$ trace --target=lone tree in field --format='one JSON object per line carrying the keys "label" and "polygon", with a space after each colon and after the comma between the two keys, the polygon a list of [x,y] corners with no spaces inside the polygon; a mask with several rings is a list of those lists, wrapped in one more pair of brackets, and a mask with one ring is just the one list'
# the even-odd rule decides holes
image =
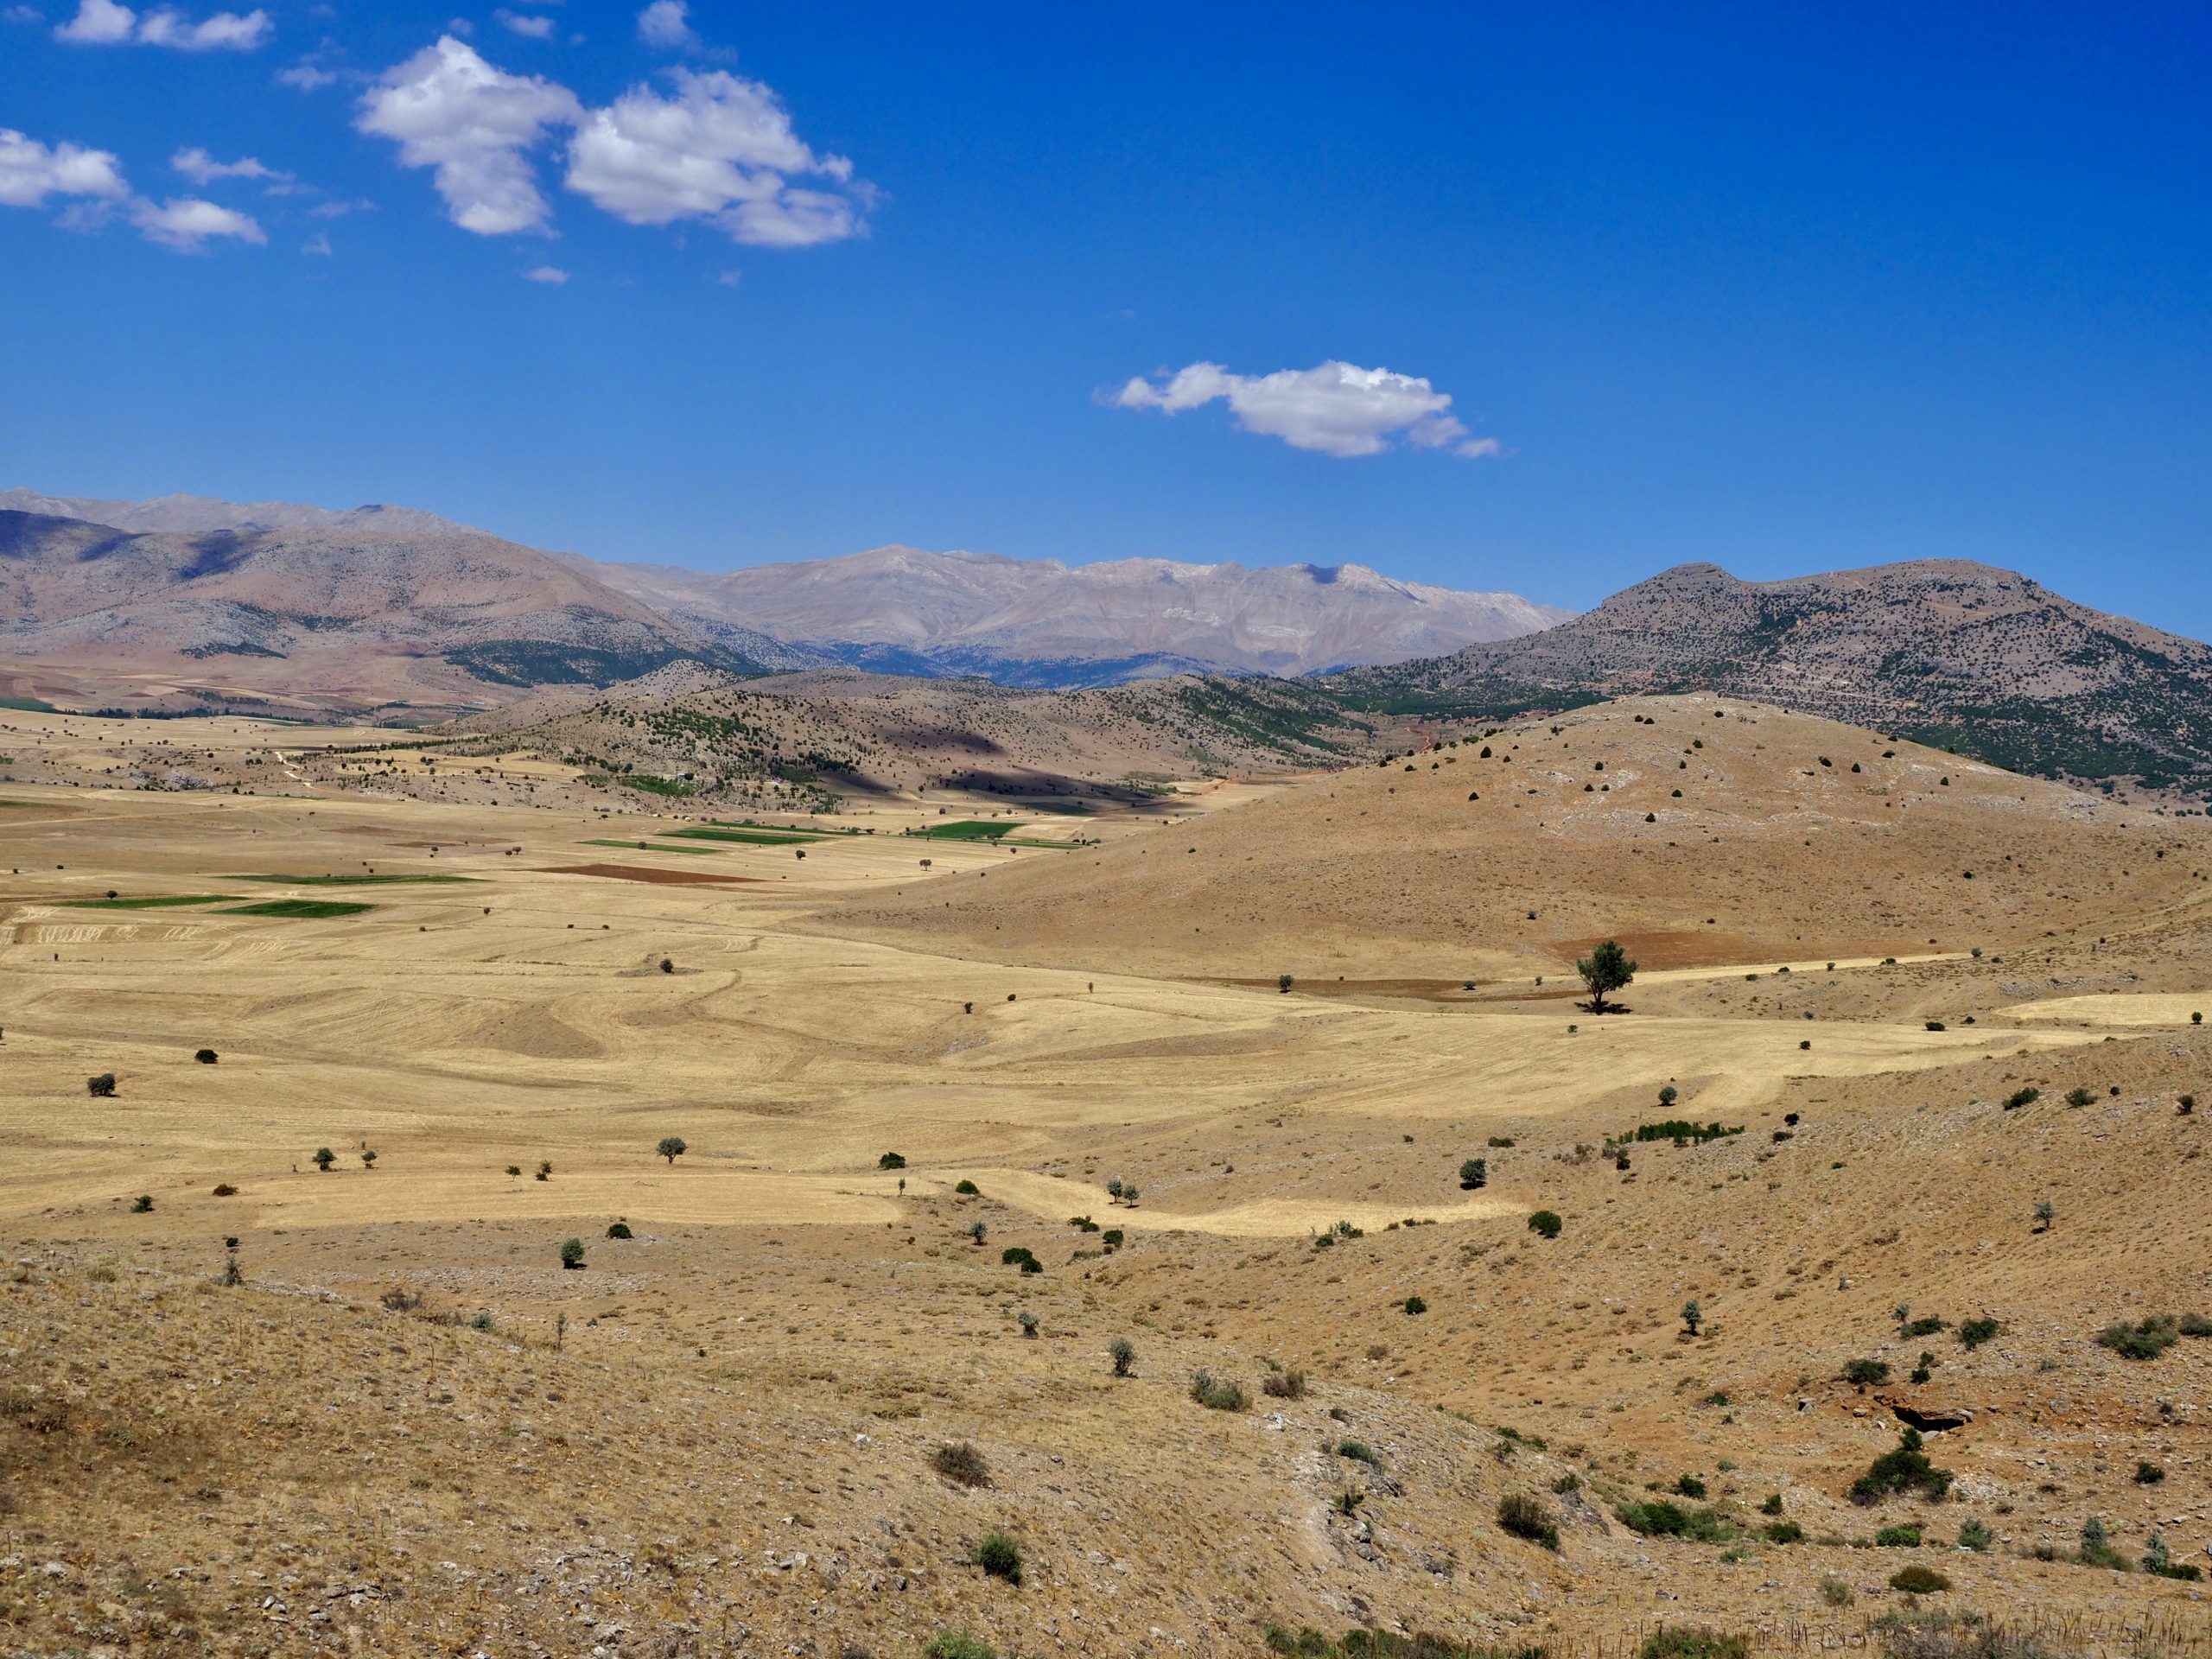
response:
{"label": "lone tree in field", "polygon": [[1605,998],[1611,993],[1625,988],[1631,982],[1638,964],[1629,957],[1617,941],[1609,939],[1594,947],[1589,957],[1577,960],[1576,968],[1591,995],[1584,1007],[1595,1015],[1611,1011]]}
{"label": "lone tree in field", "polygon": [[1118,1378],[1130,1376],[1137,1353],[1134,1346],[1126,1338],[1116,1338],[1109,1344],[1108,1351],[1113,1365],[1113,1375]]}
{"label": "lone tree in field", "polygon": [[1703,1318],[1700,1304],[1695,1299],[1684,1303],[1680,1314],[1688,1335],[1694,1338],[1699,1334]]}
{"label": "lone tree in field", "polygon": [[116,1093],[117,1080],[113,1073],[95,1075],[86,1079],[87,1094],[93,1097],[112,1097]]}
{"label": "lone tree in field", "polygon": [[580,1237],[571,1236],[562,1243],[559,1252],[563,1268],[570,1270],[581,1270],[585,1265],[586,1247]]}
{"label": "lone tree in field", "polygon": [[677,1158],[688,1150],[688,1145],[681,1136],[670,1135],[663,1138],[658,1141],[655,1149],[658,1154],[664,1158],[671,1167]]}
{"label": "lone tree in field", "polygon": [[335,1154],[329,1147],[320,1147],[313,1155],[312,1160],[321,1172],[327,1173],[335,1161]]}
{"label": "lone tree in field", "polygon": [[372,1170],[378,1155],[374,1149],[364,1147],[360,1152],[359,1155],[365,1170]]}
{"label": "lone tree in field", "polygon": [[1486,1159],[1471,1158],[1461,1163],[1459,1173],[1462,1190],[1476,1190],[1484,1186],[1487,1179]]}

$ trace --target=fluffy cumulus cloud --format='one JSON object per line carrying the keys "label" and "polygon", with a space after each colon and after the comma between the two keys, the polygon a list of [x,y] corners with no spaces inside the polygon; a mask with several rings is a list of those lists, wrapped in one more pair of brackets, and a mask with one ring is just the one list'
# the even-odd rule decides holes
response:
{"label": "fluffy cumulus cloud", "polygon": [[1416,446],[1470,457],[1497,455],[1501,448],[1495,439],[1476,438],[1450,410],[1452,397],[1436,391],[1427,378],[1332,359],[1308,370],[1287,370],[1256,376],[1232,373],[1216,363],[1198,362],[1157,381],[1135,377],[1105,398],[1116,407],[1174,414],[1224,400],[1243,430],[1280,438],[1294,448],[1346,458],[1380,454],[1400,435]]}
{"label": "fluffy cumulus cloud", "polygon": [[435,168],[435,182],[454,223],[478,234],[493,235],[546,229],[549,213],[529,155],[553,126],[578,124],[586,113],[571,92],[543,78],[513,76],[491,66],[467,44],[450,35],[389,71],[364,99],[358,124],[360,130],[396,140],[404,164]]}
{"label": "fluffy cumulus cloud", "polygon": [[259,225],[250,216],[200,199],[173,199],[158,205],[149,200],[135,200],[130,208],[130,220],[149,240],[182,252],[200,252],[210,238],[232,238],[258,245],[267,240]]}
{"label": "fluffy cumulus cloud", "polygon": [[219,12],[194,22],[174,9],[162,7],[141,14],[116,0],[81,0],[75,16],[55,29],[55,37],[67,42],[87,45],[146,44],[190,51],[257,49],[270,38],[274,28],[266,12],[259,9],[246,13]]}
{"label": "fluffy cumulus cloud", "polygon": [[524,272],[524,280],[541,284],[556,286],[565,284],[569,280],[569,273],[564,270],[547,264],[542,264]]}
{"label": "fluffy cumulus cloud", "polygon": [[787,113],[769,87],[726,73],[673,72],[671,96],[638,86],[589,117],[571,140],[567,185],[604,210],[632,224],[665,225],[682,219],[710,221],[739,242],[769,246],[800,246],[850,237],[860,228],[857,203],[845,189],[793,187],[791,175],[808,176],[834,187],[851,187],[852,164],[843,157],[818,156],[796,137]]}
{"label": "fluffy cumulus cloud", "polygon": [[398,141],[404,164],[431,168],[454,222],[485,235],[549,230],[550,208],[540,189],[533,155],[556,127],[570,128],[564,184],[603,210],[632,224],[661,226],[685,220],[710,224],[740,243],[772,247],[806,246],[859,235],[870,193],[844,157],[818,154],[797,137],[789,115],[770,87],[724,72],[672,71],[667,92],[637,86],[602,109],[589,109],[557,82],[499,71],[463,41],[449,35],[386,73],[362,101],[359,130]]}
{"label": "fluffy cumulus cloud", "polygon": [[62,141],[50,147],[12,129],[0,129],[0,206],[40,208],[54,198],[86,201],[115,201],[130,194],[116,155]]}
{"label": "fluffy cumulus cloud", "polygon": [[[72,230],[95,231],[123,214],[151,242],[182,252],[202,252],[211,239],[228,238],[259,245],[267,240],[260,225],[247,214],[197,198],[173,198],[161,204],[133,194],[114,154],[63,142],[50,146],[11,129],[0,129],[0,207],[41,208],[57,202],[62,208],[60,222]],[[253,162],[254,174],[241,170],[249,163],[214,163],[201,151],[180,151],[174,163],[190,177],[204,162],[210,176],[281,177]]]}
{"label": "fluffy cumulus cloud", "polygon": [[686,0],[654,0],[639,14],[637,32],[645,44],[662,49],[687,49],[699,45],[698,38],[690,25]]}

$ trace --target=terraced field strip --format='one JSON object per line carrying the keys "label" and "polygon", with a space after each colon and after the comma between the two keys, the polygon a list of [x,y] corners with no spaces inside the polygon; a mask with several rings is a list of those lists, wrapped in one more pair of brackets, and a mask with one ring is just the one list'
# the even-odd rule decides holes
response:
{"label": "terraced field strip", "polygon": [[66,907],[115,910],[133,910],[193,906],[227,902],[238,895],[168,895],[62,901]]}
{"label": "terraced field strip", "polygon": [[433,883],[441,884],[472,882],[478,878],[442,874],[380,874],[365,873],[359,875],[266,874],[241,874],[228,876],[223,879],[270,884],[308,886],[348,886]]}
{"label": "terraced field strip", "polygon": [[367,903],[295,899],[266,901],[230,908],[215,913],[228,915],[245,915],[308,919],[328,918],[355,915],[371,911],[378,907]]}
{"label": "terraced field strip", "polygon": [[604,838],[585,840],[577,844],[597,847],[700,855],[714,855],[721,849],[713,847],[667,845],[640,841],[633,842]]}

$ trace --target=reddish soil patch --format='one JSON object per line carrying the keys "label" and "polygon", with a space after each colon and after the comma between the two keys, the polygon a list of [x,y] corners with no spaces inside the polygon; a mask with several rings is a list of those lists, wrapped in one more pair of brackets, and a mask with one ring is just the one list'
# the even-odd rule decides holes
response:
{"label": "reddish soil patch", "polygon": [[655,885],[683,886],[712,886],[754,884],[760,879],[688,871],[601,863],[550,868],[538,873],[567,874],[637,881]]}
{"label": "reddish soil patch", "polygon": [[[1582,957],[1606,938],[1614,938],[1639,968],[1651,970],[1718,966],[1757,960],[1759,953],[1740,933],[1716,929],[1707,931],[1635,931],[1553,941],[1553,947],[1571,959]],[[1834,948],[1830,940],[1822,939],[1822,948]]]}

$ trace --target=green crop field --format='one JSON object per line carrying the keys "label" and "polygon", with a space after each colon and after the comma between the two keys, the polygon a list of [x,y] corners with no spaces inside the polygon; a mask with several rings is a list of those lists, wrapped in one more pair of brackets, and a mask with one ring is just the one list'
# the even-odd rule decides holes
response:
{"label": "green crop field", "polygon": [[294,899],[265,901],[229,908],[215,914],[263,916],[292,918],[327,918],[355,915],[373,910],[376,906],[364,903]]}
{"label": "green crop field", "polygon": [[912,833],[917,838],[966,841],[997,840],[1026,825],[1014,820],[1006,822],[965,820],[938,824]]}
{"label": "green crop field", "polygon": [[747,844],[774,845],[804,844],[821,837],[806,832],[715,827],[695,827],[665,832],[672,838],[683,838]]}

